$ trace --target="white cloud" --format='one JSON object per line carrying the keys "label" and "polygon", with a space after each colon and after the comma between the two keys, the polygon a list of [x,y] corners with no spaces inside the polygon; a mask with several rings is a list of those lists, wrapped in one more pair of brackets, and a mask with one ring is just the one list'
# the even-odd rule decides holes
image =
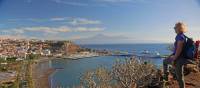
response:
{"label": "white cloud", "polygon": [[[66,26],[52,27],[46,27],[40,26],[42,27],[25,27],[21,28],[7,29],[0,29],[0,38],[4,38],[21,39],[42,39],[59,40],[72,40],[79,39],[82,37],[75,35],[70,36],[68,35],[64,36],[63,33],[77,33],[88,32],[92,32],[97,33],[102,31],[106,28],[96,27],[70,27]],[[31,35],[28,34],[31,33]],[[39,31],[39,35],[38,33]]]}
{"label": "white cloud", "polygon": [[54,28],[48,27],[25,27],[17,30],[21,30],[25,32],[38,32],[51,33],[57,33]]}
{"label": "white cloud", "polygon": [[76,2],[72,1],[74,2],[71,1],[63,0],[52,0],[55,2],[60,4],[64,4],[74,6],[88,6],[88,4],[84,3]]}
{"label": "white cloud", "polygon": [[[73,17],[53,17],[55,18],[41,19],[37,18],[33,18],[19,19],[21,18],[15,19],[8,19],[9,22],[22,22],[23,20],[23,22],[27,21],[32,22],[60,22],[69,23],[67,24],[75,26],[78,25],[94,25],[101,24],[101,21],[97,20],[93,20],[85,18]],[[1,27],[1,23],[0,25]]]}
{"label": "white cloud", "polygon": [[95,32],[102,31],[106,28],[97,28],[99,27],[92,28],[80,27],[79,27],[75,29],[75,31],[80,32]]}
{"label": "white cloud", "polygon": [[[9,22],[19,23],[17,22],[42,22],[44,23],[49,22],[56,23],[56,25],[60,25],[59,24],[62,26],[50,27],[52,26],[32,26],[18,27],[6,29],[0,28],[0,36],[2,36],[12,38],[15,36],[13,35],[20,35],[25,38],[35,38],[39,37],[40,40],[40,38],[47,39],[64,39],[64,38],[71,39],[78,39],[81,37],[69,37],[71,36],[65,37],[63,38],[63,32],[64,33],[77,34],[81,34],[83,31],[84,33],[91,32],[96,33],[106,30],[104,29],[106,28],[101,26],[102,22],[98,20],[88,19],[89,18],[73,17],[54,17],[50,18],[28,18],[20,19],[22,18],[10,19],[6,20]],[[63,23],[65,24],[67,25],[63,25]],[[45,37],[40,37],[43,36]],[[58,37],[61,36],[62,36],[62,37]],[[27,37],[24,37],[25,36]]]}
{"label": "white cloud", "polygon": [[69,23],[73,25],[81,25],[94,24],[101,24],[101,21],[95,20],[91,20],[84,18],[75,18],[73,19],[69,22]]}
{"label": "white cloud", "polygon": [[29,37],[22,35],[0,35],[0,38],[3,39],[9,39],[7,38],[12,39],[25,39],[26,38],[27,39]]}
{"label": "white cloud", "polygon": [[96,0],[96,1],[108,3],[143,3],[149,1],[147,0]]}
{"label": "white cloud", "polygon": [[101,24],[101,21],[97,20],[92,20],[85,18],[80,18],[66,17],[56,17],[54,18],[50,18],[50,21],[63,21],[68,23],[72,25],[86,25],[97,24]]}
{"label": "white cloud", "polygon": [[[25,32],[23,30],[13,29],[13,32],[17,34],[23,34]],[[8,32],[9,32],[9,31],[8,30]]]}
{"label": "white cloud", "polygon": [[44,19],[34,18],[22,18],[24,19],[18,18],[14,18],[16,19],[9,19],[6,21],[11,22],[23,22],[21,21],[25,22],[23,21],[36,22],[43,22],[48,21],[48,19]]}
{"label": "white cloud", "polygon": [[75,0],[74,1],[64,0],[51,0],[54,2],[60,4],[64,4],[74,6],[86,6],[101,7],[105,7],[109,5],[107,4],[121,3],[134,3],[148,1],[146,0],[87,0],[92,3],[82,2],[80,2],[79,0],[79,2]]}
{"label": "white cloud", "polygon": [[53,18],[50,18],[50,21],[63,21],[68,20],[68,17],[57,17]]}
{"label": "white cloud", "polygon": [[8,34],[10,33],[11,34],[23,34],[27,32],[35,32],[48,33],[52,34],[56,33],[60,33],[75,32],[97,32],[102,31],[106,28],[96,27],[70,27],[66,26],[52,27],[45,27],[42,26],[38,27],[28,27],[18,28],[3,30],[0,31],[3,32],[4,32]]}
{"label": "white cloud", "polygon": [[100,0],[98,1],[107,2],[130,2],[134,0]]}

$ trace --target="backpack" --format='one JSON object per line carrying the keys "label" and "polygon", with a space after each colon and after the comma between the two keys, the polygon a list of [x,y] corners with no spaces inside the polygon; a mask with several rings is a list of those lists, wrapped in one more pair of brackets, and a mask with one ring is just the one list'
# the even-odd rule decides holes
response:
{"label": "backpack", "polygon": [[182,52],[182,56],[187,59],[195,60],[196,47],[195,43],[192,38],[190,38],[184,35],[185,36],[185,40],[184,47]]}

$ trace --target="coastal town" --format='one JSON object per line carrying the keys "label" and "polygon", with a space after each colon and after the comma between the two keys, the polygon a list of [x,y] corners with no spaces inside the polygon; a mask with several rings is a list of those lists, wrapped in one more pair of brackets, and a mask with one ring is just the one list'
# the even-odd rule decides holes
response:
{"label": "coastal town", "polygon": [[[69,41],[48,40],[30,39],[32,40],[20,39],[1,39],[0,42],[0,88],[50,88],[49,85],[49,79],[48,79],[51,74],[57,70],[56,68],[52,68],[48,66],[43,66],[42,70],[39,64],[39,63],[49,61],[55,59],[63,59],[76,60],[84,58],[103,56],[128,56],[133,55],[126,52],[114,51],[104,50],[92,49],[83,47],[74,43],[75,42]],[[146,55],[151,55],[151,53],[153,54],[146,50],[140,53],[145,56],[139,56],[147,59]],[[153,59],[158,57],[157,53],[155,58],[153,55]],[[63,68],[59,68],[57,69],[61,69]]]}
{"label": "coastal town", "polygon": [[0,42],[0,87],[4,87],[15,86],[14,88],[19,88],[17,87],[24,88],[34,88],[33,86],[34,84],[32,74],[33,76],[32,70],[33,64],[44,60],[56,59],[60,58],[65,59],[71,59],[73,60],[82,58],[87,57],[94,57],[102,55],[107,55],[110,53],[106,51],[101,51],[88,49],[86,48],[82,48],[71,41],[64,41],[44,40],[38,40],[34,39],[30,40],[20,39],[1,39]]}

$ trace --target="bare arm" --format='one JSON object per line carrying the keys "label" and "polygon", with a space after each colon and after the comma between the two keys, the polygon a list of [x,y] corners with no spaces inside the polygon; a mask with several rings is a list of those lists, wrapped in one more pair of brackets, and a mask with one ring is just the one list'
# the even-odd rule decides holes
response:
{"label": "bare arm", "polygon": [[179,57],[183,49],[184,41],[178,41],[177,44],[177,49],[175,54],[174,59],[175,60]]}

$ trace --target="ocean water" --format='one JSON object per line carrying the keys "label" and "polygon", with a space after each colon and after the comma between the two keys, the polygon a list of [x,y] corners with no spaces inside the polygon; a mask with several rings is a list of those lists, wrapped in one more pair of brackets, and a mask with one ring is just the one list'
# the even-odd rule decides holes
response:
{"label": "ocean water", "polygon": [[126,51],[138,54],[139,53],[140,53],[145,50],[147,50],[151,52],[155,52],[155,51],[160,53],[161,55],[165,55],[170,53],[171,52],[167,49],[170,44],[111,44],[103,45],[99,44],[101,45],[81,45],[82,47],[96,49],[105,50],[103,49],[108,50],[113,50],[113,51],[117,50],[122,51]]}
{"label": "ocean water", "polygon": [[[125,57],[106,56],[101,56],[103,57],[97,57],[87,58],[76,60],[58,59],[60,60],[52,60],[51,63],[50,63],[53,68],[62,68],[64,69],[57,70],[50,78],[49,82],[51,83],[51,87],[54,88],[57,86],[67,87],[71,87],[75,85],[79,85],[80,81],[80,78],[83,73],[87,71],[93,70],[96,68],[100,66],[103,66],[109,69],[110,69],[117,59],[125,59]],[[111,45],[111,44],[109,45],[80,45],[83,47],[91,48],[95,49],[99,49],[104,50],[102,49],[111,50],[115,50],[126,51],[138,54],[145,50],[147,50],[151,52],[159,52],[161,56],[162,55],[167,55],[171,53],[167,48],[170,45],[168,44],[115,44]],[[145,60],[147,60],[159,67],[162,66],[162,58],[149,58]]]}

